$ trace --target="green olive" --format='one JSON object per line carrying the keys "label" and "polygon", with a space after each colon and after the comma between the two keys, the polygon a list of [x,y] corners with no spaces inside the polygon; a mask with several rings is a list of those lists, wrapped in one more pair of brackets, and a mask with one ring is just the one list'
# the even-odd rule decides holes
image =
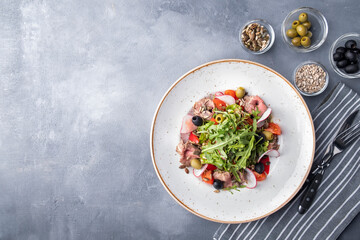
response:
{"label": "green olive", "polygon": [[238,87],[240,88],[237,88],[236,92],[236,96],[237,98],[241,98],[244,97],[245,93],[245,89],[242,87]]}
{"label": "green olive", "polygon": [[301,45],[304,47],[309,47],[311,45],[311,41],[309,37],[305,36],[301,38]]}
{"label": "green olive", "polygon": [[292,29],[288,29],[286,32],[286,34],[289,38],[293,38],[298,36],[298,35],[295,29],[291,28]]}
{"label": "green olive", "polygon": [[307,21],[308,19],[308,15],[305,13],[301,13],[299,16],[299,21],[303,23]]}
{"label": "green olive", "polygon": [[273,133],[272,133],[268,131],[264,131],[261,133],[263,133],[267,141],[268,140],[272,140],[273,138]]}
{"label": "green olive", "polygon": [[217,114],[215,118],[215,120],[218,124],[219,123],[223,122],[224,118],[225,117],[221,114]]}
{"label": "green olive", "polygon": [[306,35],[308,31],[306,27],[302,25],[298,25],[296,28],[297,33],[302,37]]}
{"label": "green olive", "polygon": [[201,169],[202,165],[200,160],[195,158],[194,158],[190,160],[190,163],[193,168],[197,169]]}
{"label": "green olive", "polygon": [[304,26],[309,30],[311,27],[312,26],[310,21],[306,21],[308,22],[304,22],[302,25]]}
{"label": "green olive", "polygon": [[293,38],[291,42],[292,42],[293,45],[298,47],[299,46],[301,45],[301,38],[300,37],[297,37]]}
{"label": "green olive", "polygon": [[306,36],[307,37],[311,38],[312,36],[312,32],[310,31],[309,30]]}
{"label": "green olive", "polygon": [[300,21],[297,20],[292,23],[292,28],[296,29],[297,26],[300,25]]}

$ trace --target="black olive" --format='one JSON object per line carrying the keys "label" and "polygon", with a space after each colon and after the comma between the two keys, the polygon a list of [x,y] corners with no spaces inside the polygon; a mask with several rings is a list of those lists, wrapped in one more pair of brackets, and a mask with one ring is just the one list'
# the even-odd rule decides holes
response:
{"label": "black olive", "polygon": [[264,172],[265,168],[264,164],[260,162],[256,164],[255,167],[255,171],[260,174],[262,174]]}
{"label": "black olive", "polygon": [[193,124],[196,126],[201,126],[203,123],[203,119],[201,117],[197,116],[193,116],[192,119]]}
{"label": "black olive", "polygon": [[262,133],[258,133],[258,135],[255,135],[255,141],[259,143],[260,144],[264,143],[264,142],[266,139],[265,135]]}
{"label": "black olive", "polygon": [[345,54],[345,58],[351,62],[355,61],[356,59],[357,61],[357,57],[356,54],[351,51],[347,51]]}
{"label": "black olive", "polygon": [[220,180],[216,179],[215,179],[213,183],[213,187],[218,190],[222,189],[224,184],[224,182]]}
{"label": "black olive", "polygon": [[349,49],[356,48],[357,45],[355,41],[353,40],[349,40],[345,43],[345,47]]}
{"label": "black olive", "polygon": [[359,71],[359,69],[358,64],[351,64],[347,66],[344,68],[344,69],[346,73],[351,73],[349,74],[354,73],[355,73]]}
{"label": "black olive", "polygon": [[342,68],[346,67],[349,63],[350,62],[346,59],[339,61],[336,63],[336,65],[338,68]]}
{"label": "black olive", "polygon": [[346,48],[344,47],[338,47],[336,50],[336,52],[343,53],[343,55],[346,51]]}
{"label": "black olive", "polygon": [[339,52],[337,52],[333,54],[333,57],[334,61],[339,61],[343,59],[344,58],[344,54]]}
{"label": "black olive", "polygon": [[356,48],[350,50],[352,51],[352,52],[356,54],[360,54],[360,49]]}

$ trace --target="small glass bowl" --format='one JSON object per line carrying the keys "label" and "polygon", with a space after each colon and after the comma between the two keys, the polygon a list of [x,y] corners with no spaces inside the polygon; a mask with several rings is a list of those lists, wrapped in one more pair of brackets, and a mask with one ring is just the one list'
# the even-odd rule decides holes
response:
{"label": "small glass bowl", "polygon": [[[328,72],[325,67],[321,64],[317,62],[313,61],[305,61],[297,66],[294,71],[293,76],[293,83],[295,87],[302,95],[307,96],[316,96],[324,92],[328,85],[329,81],[329,76]],[[325,83],[324,87],[320,90],[318,92],[310,93],[305,92],[299,89],[296,83],[296,73],[298,70],[300,68],[305,65],[311,65],[309,64],[314,64],[322,68],[326,74]]]}
{"label": "small glass bowl", "polygon": [[[248,22],[242,26],[241,30],[239,32],[239,40],[243,49],[247,52],[253,54],[257,55],[262,54],[266,52],[271,48],[274,43],[275,39],[275,33],[271,25],[266,21],[262,19],[257,19]],[[253,51],[247,48],[242,41],[241,37],[242,33],[242,32],[246,26],[247,26],[252,23],[257,23],[263,26],[268,31],[270,38],[268,45],[263,49],[258,51]]]}
{"label": "small glass bowl", "polygon": [[[310,52],[315,50],[319,48],[325,41],[327,37],[328,33],[328,24],[326,19],[321,12],[315,9],[308,7],[302,7],[292,11],[287,15],[282,24],[281,28],[281,32],[283,40],[289,47],[297,52],[302,53]],[[311,23],[310,31],[312,32],[311,43],[310,47],[306,48],[301,46],[297,47],[291,44],[291,38],[286,36],[286,31],[291,28],[292,22],[298,19],[299,15],[304,12],[308,14],[308,19]]]}
{"label": "small glass bowl", "polygon": [[[355,40],[357,43],[357,48],[360,48],[360,34],[356,33],[348,33],[339,37],[332,45],[329,52],[329,60],[333,69],[336,73],[342,77],[351,79],[356,78],[360,78],[360,71],[356,73],[351,74],[347,73],[343,70],[338,68],[336,65],[336,63],[333,59],[333,55],[338,47],[345,47],[345,45],[346,41],[351,40]],[[360,57],[358,54],[358,64],[360,64]]]}

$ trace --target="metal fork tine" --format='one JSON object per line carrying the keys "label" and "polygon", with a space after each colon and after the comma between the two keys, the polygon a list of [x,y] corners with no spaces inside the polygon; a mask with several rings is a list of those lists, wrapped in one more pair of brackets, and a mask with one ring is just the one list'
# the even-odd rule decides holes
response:
{"label": "metal fork tine", "polygon": [[349,133],[350,135],[351,133],[356,127],[360,125],[360,122],[359,122],[354,125],[350,127],[344,131],[340,133],[337,137],[337,139],[343,139],[347,137],[348,137]]}
{"label": "metal fork tine", "polygon": [[360,136],[360,128],[359,128],[353,132],[352,133],[348,138],[344,140],[345,144],[345,145],[349,145],[351,143]]}

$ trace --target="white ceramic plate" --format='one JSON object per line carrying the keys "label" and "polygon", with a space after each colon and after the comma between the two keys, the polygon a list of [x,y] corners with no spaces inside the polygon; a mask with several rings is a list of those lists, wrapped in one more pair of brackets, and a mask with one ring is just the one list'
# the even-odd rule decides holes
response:
{"label": "white ceramic plate", "polygon": [[[315,145],[314,127],[310,113],[303,99],[290,82],[273,70],[258,63],[242,60],[231,59],[211,62],[195,68],[178,79],[165,94],[155,113],[150,136],[150,146],[154,167],[161,182],[172,197],[181,205],[191,212],[206,219],[218,222],[237,223],[253,221],[264,217],[273,213],[289,202],[300,189],[308,174],[313,160]],[[192,107],[195,102],[208,94],[229,89],[235,89],[240,86],[244,87],[250,95],[258,95],[273,109],[273,119],[282,127],[282,134],[279,140],[281,157],[271,159],[270,173],[265,181],[259,183],[255,189],[243,189],[239,191],[214,193],[213,187],[200,181],[192,173],[188,174],[179,169],[179,155],[174,151],[180,139],[179,135],[182,119]]]}

